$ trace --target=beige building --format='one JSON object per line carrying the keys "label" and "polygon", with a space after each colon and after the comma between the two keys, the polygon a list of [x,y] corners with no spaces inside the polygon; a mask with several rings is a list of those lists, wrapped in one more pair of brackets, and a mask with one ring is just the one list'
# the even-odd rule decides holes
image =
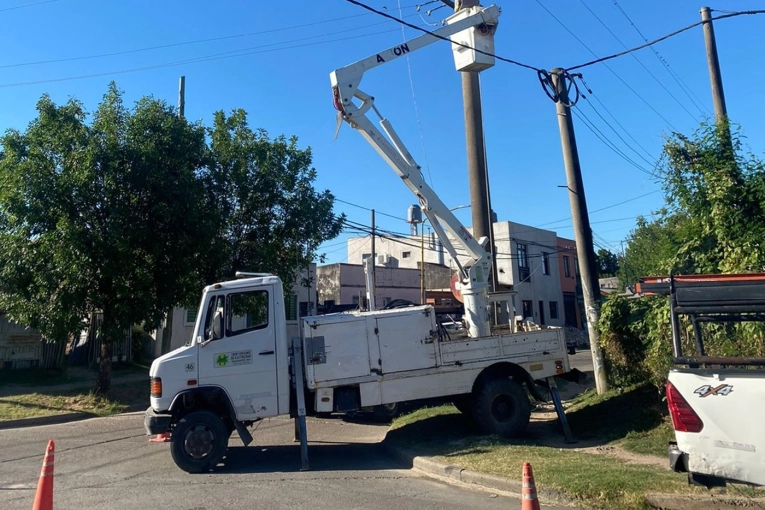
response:
{"label": "beige building", "polygon": [[[516,315],[533,318],[536,323],[563,327],[565,323],[559,257],[558,238],[555,232],[507,221],[493,223],[493,230],[497,254],[498,283],[505,288],[509,287],[518,292],[513,301]],[[458,266],[433,234],[425,234],[424,244],[420,236],[377,238],[375,242],[376,267],[418,267],[422,258],[427,263],[442,263],[454,271]],[[361,264],[363,259],[371,255],[371,237],[347,239],[348,264]],[[458,249],[457,254],[459,260],[467,259],[465,252]]]}

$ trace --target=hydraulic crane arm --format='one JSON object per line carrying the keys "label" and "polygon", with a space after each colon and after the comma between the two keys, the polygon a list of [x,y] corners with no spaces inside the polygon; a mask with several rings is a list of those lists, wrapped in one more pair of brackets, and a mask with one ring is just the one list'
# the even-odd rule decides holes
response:
{"label": "hydraulic crane arm", "polygon": [[[469,336],[474,337],[490,335],[488,308],[488,281],[491,264],[491,255],[485,251],[486,238],[478,242],[459,221],[422,177],[421,170],[392,127],[389,121],[381,116],[374,104],[374,98],[358,88],[365,72],[437,41],[442,37],[449,37],[477,25],[495,26],[500,12],[498,6],[472,8],[469,15],[442,28],[393,47],[343,68],[333,71],[330,76],[333,91],[335,108],[339,111],[342,119],[359,132],[397,174],[418,199],[425,214],[444,247],[459,266],[461,288],[464,299]],[[470,258],[464,265],[459,262],[457,250],[459,246]],[[379,118],[380,129],[366,117],[371,109]]]}

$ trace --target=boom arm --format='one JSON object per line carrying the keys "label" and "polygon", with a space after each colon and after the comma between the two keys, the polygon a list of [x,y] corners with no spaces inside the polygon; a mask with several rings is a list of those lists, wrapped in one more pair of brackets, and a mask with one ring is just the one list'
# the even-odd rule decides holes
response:
{"label": "boom arm", "polygon": [[[459,267],[461,279],[461,288],[464,299],[467,318],[468,332],[471,337],[482,337],[490,334],[488,307],[488,281],[491,264],[490,255],[485,249],[486,238],[478,242],[459,221],[422,177],[421,170],[392,127],[389,121],[381,116],[374,104],[374,98],[360,90],[358,86],[365,72],[413,51],[420,49],[438,40],[437,36],[448,37],[479,24],[495,25],[500,12],[497,6],[485,8],[474,8],[475,12],[462,19],[433,32],[416,38],[332,72],[330,76],[334,98],[334,103],[344,121],[359,132],[393,169],[418,199],[425,214],[445,248]],[[458,261],[456,244],[468,254],[470,260],[464,266]],[[378,116],[382,131],[366,117],[370,109]],[[354,101],[354,97],[361,102],[357,105]]]}

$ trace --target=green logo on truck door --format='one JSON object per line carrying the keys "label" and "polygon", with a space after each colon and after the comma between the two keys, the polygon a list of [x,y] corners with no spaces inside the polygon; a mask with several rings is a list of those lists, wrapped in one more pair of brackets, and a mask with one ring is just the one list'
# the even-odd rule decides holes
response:
{"label": "green logo on truck door", "polygon": [[248,365],[253,363],[253,357],[252,350],[245,350],[241,351],[235,351],[217,354],[214,359],[214,364],[215,368],[223,368],[235,366]]}

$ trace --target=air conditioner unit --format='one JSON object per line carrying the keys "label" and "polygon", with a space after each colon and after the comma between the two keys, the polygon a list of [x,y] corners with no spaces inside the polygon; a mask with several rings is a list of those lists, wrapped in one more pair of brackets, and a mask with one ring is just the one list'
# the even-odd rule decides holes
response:
{"label": "air conditioner unit", "polygon": [[389,254],[378,254],[377,257],[377,264],[380,265],[386,265],[390,262],[390,258]]}

